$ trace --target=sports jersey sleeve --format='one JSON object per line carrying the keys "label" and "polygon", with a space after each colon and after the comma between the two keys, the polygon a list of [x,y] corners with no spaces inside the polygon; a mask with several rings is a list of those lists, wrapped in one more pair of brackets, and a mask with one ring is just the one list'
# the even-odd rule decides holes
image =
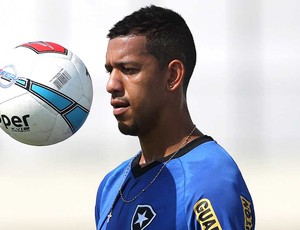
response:
{"label": "sports jersey sleeve", "polygon": [[96,198],[95,213],[95,221],[97,226],[100,218],[101,209],[102,211],[103,207],[101,207],[103,203],[103,191],[105,188],[107,181],[110,176],[110,174],[108,174],[103,180],[100,185],[98,189]]}
{"label": "sports jersey sleeve", "polygon": [[112,171],[106,175],[100,184],[97,192],[95,210],[95,218],[97,229],[105,229],[104,225],[105,225],[107,219],[107,215],[108,215],[118,191],[119,188],[122,182],[123,177],[122,176],[124,172],[125,168],[128,164],[129,160],[124,162]]}
{"label": "sports jersey sleeve", "polygon": [[249,199],[241,195],[235,194],[228,195],[222,193],[219,195],[223,198],[218,199],[208,196],[200,198],[194,205],[193,210],[194,219],[193,223],[194,225],[194,229],[210,229],[219,230],[223,229],[228,230],[235,229],[240,230],[244,229],[246,230],[250,230],[254,229],[253,208],[252,204]]}
{"label": "sports jersey sleeve", "polygon": [[[253,204],[251,197],[240,171],[231,157],[219,146],[214,141],[203,146],[201,150],[202,158],[195,162],[195,166],[191,167],[191,161],[189,161],[189,167],[183,167],[185,171],[185,193],[186,207],[189,225],[189,229],[214,230],[243,230],[253,230],[255,225],[255,218]],[[195,157],[192,153],[189,157]]]}

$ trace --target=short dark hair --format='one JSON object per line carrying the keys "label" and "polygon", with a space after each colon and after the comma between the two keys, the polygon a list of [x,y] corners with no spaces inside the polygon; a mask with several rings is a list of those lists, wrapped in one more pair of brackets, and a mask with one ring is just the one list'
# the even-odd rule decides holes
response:
{"label": "short dark hair", "polygon": [[161,67],[163,67],[171,61],[175,59],[182,61],[185,67],[185,73],[183,85],[183,89],[185,94],[196,63],[196,52],[195,45],[192,34],[184,19],[177,13],[172,10],[152,5],[140,9],[127,16],[115,24],[113,28],[111,28],[107,36],[110,39],[122,36],[133,35],[139,35],[146,36],[147,42],[146,47],[148,52],[154,56],[158,60]]}

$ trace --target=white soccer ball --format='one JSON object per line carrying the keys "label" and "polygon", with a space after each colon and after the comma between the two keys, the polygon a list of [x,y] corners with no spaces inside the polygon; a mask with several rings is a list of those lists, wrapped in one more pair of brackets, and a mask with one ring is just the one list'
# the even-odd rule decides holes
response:
{"label": "white soccer ball", "polygon": [[91,107],[93,95],[92,81],[85,65],[74,53],[60,45],[52,42],[29,42],[16,47],[12,50],[11,54],[5,57],[5,63],[1,63],[0,70],[0,127],[13,138],[25,144],[40,146],[55,144],[68,138],[78,131],[85,121],[89,113]]}

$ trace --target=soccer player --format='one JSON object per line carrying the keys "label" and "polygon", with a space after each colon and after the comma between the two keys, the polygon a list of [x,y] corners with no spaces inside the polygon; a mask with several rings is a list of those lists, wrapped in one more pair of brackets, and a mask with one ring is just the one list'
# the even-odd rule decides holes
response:
{"label": "soccer player", "polygon": [[198,229],[207,230],[254,229],[255,219],[253,204],[251,197],[240,171],[234,161],[224,149],[211,137],[201,133],[193,122],[189,113],[186,98],[187,89],[196,61],[196,52],[192,34],[184,20],[179,14],[171,10],[151,5],[130,14],[113,26],[108,35],[109,40],[107,50],[105,67],[109,75],[106,89],[111,95],[111,104],[121,134],[138,136],[141,149],[137,154],[106,175],[99,187],[96,200],[95,214],[97,229],[132,230],[175,230]]}

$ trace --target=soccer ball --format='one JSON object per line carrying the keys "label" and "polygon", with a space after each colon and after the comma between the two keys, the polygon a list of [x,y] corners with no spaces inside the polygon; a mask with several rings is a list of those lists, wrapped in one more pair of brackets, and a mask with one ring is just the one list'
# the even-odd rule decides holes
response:
{"label": "soccer ball", "polygon": [[89,113],[91,107],[93,95],[92,81],[87,69],[83,62],[71,51],[56,43],[39,41],[40,42],[30,42],[20,45],[13,49],[9,56],[5,56],[5,63],[0,66],[0,127],[13,138],[23,143],[31,145],[40,146],[51,145],[62,141],[68,138],[78,131],[85,121]]}

